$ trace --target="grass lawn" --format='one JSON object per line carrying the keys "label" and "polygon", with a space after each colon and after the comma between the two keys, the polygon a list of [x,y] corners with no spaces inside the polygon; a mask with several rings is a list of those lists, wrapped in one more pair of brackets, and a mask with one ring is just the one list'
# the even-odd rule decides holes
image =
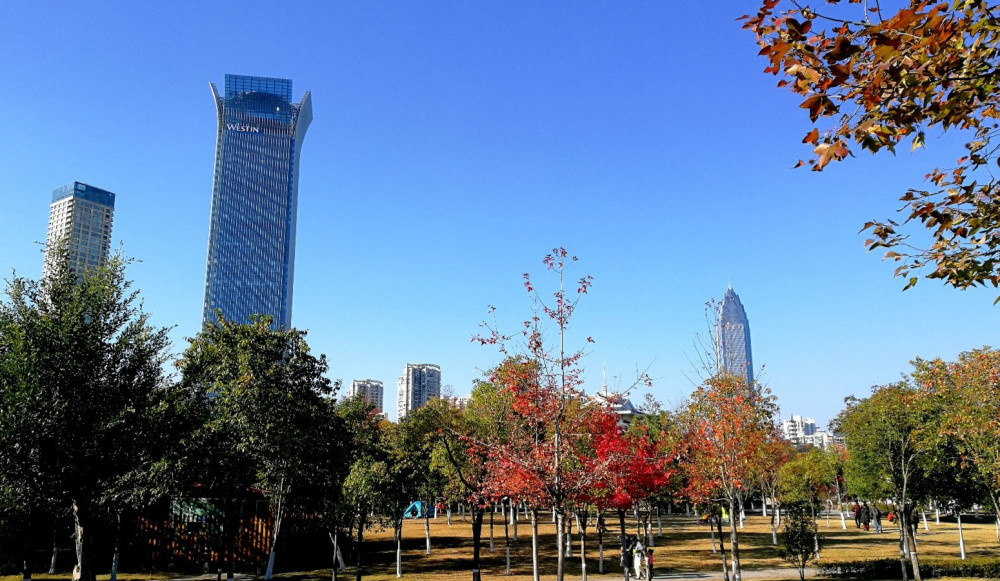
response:
{"label": "grass lawn", "polygon": [[[432,555],[425,555],[423,521],[406,521],[403,533],[403,578],[412,581],[471,579],[472,558],[471,519],[453,514],[450,527],[443,516],[431,521]],[[653,546],[657,576],[697,573],[713,574],[721,569],[720,555],[713,553],[708,527],[692,517],[663,515],[663,536],[656,536]],[[862,532],[848,519],[848,529],[842,530],[838,519],[830,519],[830,527],[824,518],[818,522],[822,545],[821,563],[864,559],[898,558],[898,529],[884,521],[885,533],[879,534]],[[511,577],[505,577],[503,525],[498,513],[494,526],[494,552],[489,551],[489,514],[483,526],[482,579],[531,580],[531,532],[529,523],[522,519],[518,527],[518,539],[511,544]],[[772,542],[768,519],[752,515],[740,532],[741,562],[744,570],[784,569],[788,572],[772,578],[798,578],[791,566],[779,558]],[[921,559],[959,559],[957,525],[948,519],[936,525],[930,514],[929,531],[918,528],[918,543]],[[395,579],[395,547],[390,530],[366,533],[366,578],[374,581]],[[607,518],[611,534],[605,535],[605,574],[598,574],[598,542],[592,528],[588,529],[587,550],[589,575],[597,579],[621,579],[618,557],[616,518]],[[994,525],[986,517],[982,523],[963,522],[967,556],[1000,558]],[[555,573],[555,526],[544,515],[540,520],[540,562],[543,578],[553,579]],[[329,580],[330,569],[279,573],[277,577],[286,581]],[[579,534],[573,534],[572,557],[567,559],[567,579],[580,579]],[[167,573],[123,574],[118,577],[120,581],[143,581],[171,578]],[[293,564],[283,563],[280,551],[275,562],[278,571],[294,568]],[[341,573],[341,580],[354,579],[354,569],[350,566]],[[40,581],[68,578],[66,574],[53,576],[34,575]],[[20,575],[0,577],[0,581],[19,581]],[[630,533],[635,534],[634,521],[629,521]],[[103,581],[109,578],[105,575],[98,578]]]}

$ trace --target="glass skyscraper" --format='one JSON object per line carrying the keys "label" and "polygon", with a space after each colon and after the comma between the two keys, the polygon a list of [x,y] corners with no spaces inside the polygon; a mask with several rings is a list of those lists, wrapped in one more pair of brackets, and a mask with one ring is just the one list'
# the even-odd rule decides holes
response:
{"label": "glass skyscraper", "polygon": [[716,332],[718,367],[720,372],[724,371],[736,375],[741,375],[746,378],[747,386],[751,386],[754,380],[749,322],[744,308],[738,296],[731,287],[728,288],[720,305],[718,325]]}
{"label": "glass skyscraper", "polygon": [[218,124],[203,317],[204,322],[214,321],[217,308],[227,320],[245,323],[252,314],[271,315],[275,327],[287,328],[291,325],[299,165],[301,146],[312,117],[311,94],[306,90],[299,103],[292,103],[292,80],[286,79],[233,75],[225,75],[225,96],[210,82],[217,109]]}

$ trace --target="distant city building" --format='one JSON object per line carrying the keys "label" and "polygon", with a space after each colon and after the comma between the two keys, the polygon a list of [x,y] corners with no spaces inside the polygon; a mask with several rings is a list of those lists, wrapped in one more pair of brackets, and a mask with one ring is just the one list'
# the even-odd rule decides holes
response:
{"label": "distant city building", "polygon": [[459,410],[464,410],[469,404],[471,400],[471,395],[465,395],[461,396],[449,396],[444,398],[448,404],[450,406]]}
{"label": "distant city building", "polygon": [[618,425],[622,427],[627,427],[637,415],[641,415],[637,408],[635,407],[626,395],[615,392],[609,392],[606,379],[602,383],[602,387],[601,391],[593,396],[592,400],[600,405],[608,406],[618,417]]}
{"label": "distant city building", "polygon": [[347,395],[350,398],[361,396],[368,403],[373,405],[380,411],[384,410],[383,401],[384,386],[382,381],[370,379],[353,380]]}
{"label": "distant city building", "polygon": [[718,359],[717,363],[719,371],[726,371],[732,374],[745,376],[748,387],[752,385],[754,380],[749,322],[746,313],[738,295],[729,287],[726,292],[720,306],[716,337],[717,344],[716,349]]}
{"label": "distant city building", "polygon": [[229,320],[245,324],[250,314],[272,315],[274,327],[287,328],[291,325],[299,167],[302,143],[312,118],[311,95],[307,90],[298,104],[292,103],[292,80],[226,74],[224,96],[210,83],[217,110],[217,137],[203,316],[205,322],[214,321],[216,308]]}
{"label": "distant city building", "polygon": [[843,444],[843,438],[817,428],[814,419],[793,414],[789,419],[780,422],[779,427],[784,437],[794,445],[810,445],[824,449],[836,443]]}
{"label": "distant city building", "polygon": [[115,198],[114,193],[79,182],[74,182],[53,191],[47,234],[46,249],[43,270],[43,276],[51,272],[53,256],[52,252],[60,241],[64,239],[69,255],[69,263],[74,272],[80,273],[87,268],[95,268],[105,264],[109,255]]}
{"label": "distant city building", "polygon": [[402,375],[398,380],[397,389],[398,400],[397,405],[397,420],[402,420],[408,413],[425,405],[429,400],[440,397],[441,391],[441,371],[439,365],[429,364],[407,364]]}

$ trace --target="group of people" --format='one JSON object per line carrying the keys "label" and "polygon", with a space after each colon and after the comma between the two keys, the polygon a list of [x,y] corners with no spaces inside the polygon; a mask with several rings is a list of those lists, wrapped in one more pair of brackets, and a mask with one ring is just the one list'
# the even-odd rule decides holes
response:
{"label": "group of people", "polygon": [[878,533],[882,533],[882,512],[875,503],[870,508],[867,502],[860,503],[856,501],[853,507],[853,511],[856,527],[867,532],[871,530],[870,527],[874,520],[874,532]]}
{"label": "group of people", "polygon": [[621,551],[621,566],[627,575],[628,569],[634,569],[634,579],[652,579],[653,575],[653,549],[645,547],[640,538],[634,535],[630,535],[622,538]]}

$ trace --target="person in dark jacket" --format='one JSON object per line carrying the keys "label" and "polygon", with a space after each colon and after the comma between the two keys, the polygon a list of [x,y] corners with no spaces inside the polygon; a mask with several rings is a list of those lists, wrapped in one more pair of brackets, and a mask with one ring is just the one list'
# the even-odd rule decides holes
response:
{"label": "person in dark jacket", "polygon": [[870,531],[871,511],[866,501],[861,508],[860,513],[860,521],[862,529],[866,532]]}

